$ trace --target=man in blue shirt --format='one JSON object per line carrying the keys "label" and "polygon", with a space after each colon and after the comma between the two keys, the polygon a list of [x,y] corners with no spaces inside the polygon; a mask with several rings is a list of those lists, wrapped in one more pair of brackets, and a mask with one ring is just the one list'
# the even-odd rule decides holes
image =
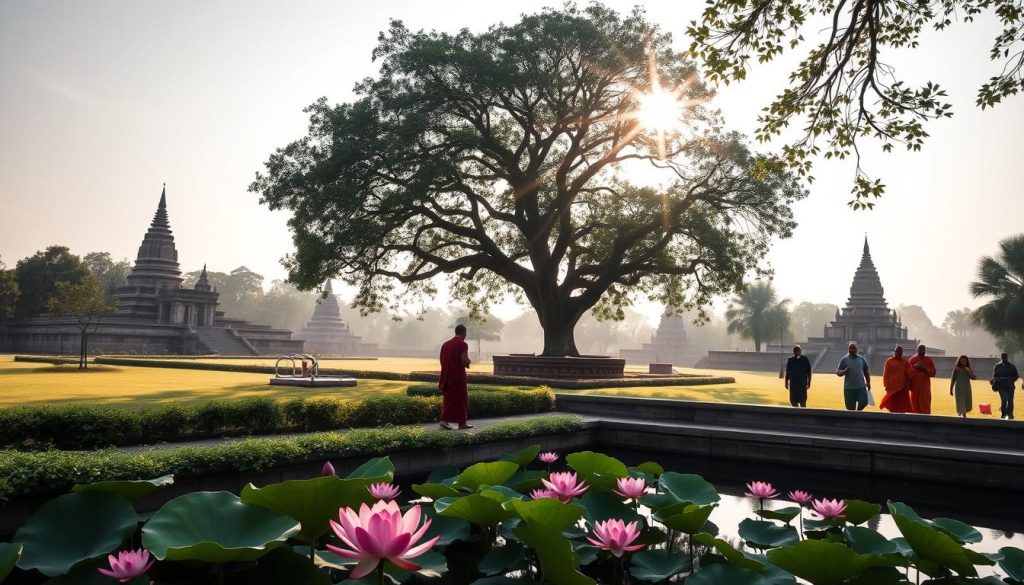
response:
{"label": "man in blue shirt", "polygon": [[870,373],[867,362],[863,357],[858,355],[858,348],[856,342],[851,341],[848,348],[849,353],[840,360],[836,375],[844,378],[844,398],[846,409],[861,411],[868,405],[868,393],[871,387]]}
{"label": "man in blue shirt", "polygon": [[1019,377],[1018,371],[1014,365],[1008,361],[1008,353],[1001,353],[1001,361],[994,366],[993,375],[991,381],[992,389],[999,393],[1001,400],[1001,418],[1013,420],[1013,399],[1015,382]]}

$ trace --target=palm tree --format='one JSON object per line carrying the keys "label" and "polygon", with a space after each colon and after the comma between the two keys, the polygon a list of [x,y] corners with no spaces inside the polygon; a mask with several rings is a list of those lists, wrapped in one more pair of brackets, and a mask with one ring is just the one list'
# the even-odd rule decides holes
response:
{"label": "palm tree", "polygon": [[788,299],[778,300],[775,290],[770,283],[759,282],[747,288],[731,300],[726,315],[728,323],[727,330],[729,334],[737,334],[744,339],[752,339],[757,352],[761,351],[762,342],[765,342],[776,334],[787,329],[789,325]]}
{"label": "palm tree", "polygon": [[975,327],[973,313],[969,308],[965,308],[948,312],[943,323],[943,328],[959,340],[960,350],[963,351],[965,340],[972,332]]}
{"label": "palm tree", "polygon": [[1000,251],[997,257],[984,256],[980,259],[978,269],[978,281],[970,283],[970,291],[975,298],[988,298],[988,302],[975,310],[973,315],[976,322],[999,339],[1002,346],[1015,345],[1018,340],[1024,339],[1024,234],[1003,239],[999,244]]}

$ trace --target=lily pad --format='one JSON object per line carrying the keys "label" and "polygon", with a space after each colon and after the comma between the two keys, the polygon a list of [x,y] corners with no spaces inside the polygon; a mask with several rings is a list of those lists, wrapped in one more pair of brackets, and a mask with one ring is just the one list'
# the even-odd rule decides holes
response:
{"label": "lily pad", "polygon": [[451,497],[457,497],[461,493],[450,484],[428,482],[423,484],[416,484],[412,485],[412,490],[419,495],[436,501],[442,498]]}
{"label": "lily pad", "polygon": [[720,501],[720,496],[714,487],[700,476],[693,474],[683,474],[675,472],[665,472],[659,480],[662,488],[678,500],[702,505],[714,503]]}
{"label": "lily pad", "polygon": [[105,481],[88,484],[77,484],[72,488],[72,492],[101,491],[112,493],[123,497],[131,501],[149,494],[174,483],[174,475],[165,475],[160,477],[148,480],[135,480]]}
{"label": "lily pad", "polygon": [[[380,481],[389,482],[393,480],[395,467],[388,456],[371,459],[354,470],[345,479],[372,479],[376,482]],[[385,479],[380,478],[385,477]]]}
{"label": "lily pad", "polygon": [[876,531],[868,528],[856,526],[852,526],[844,529],[844,536],[854,552],[861,554],[899,554],[899,548],[896,542],[889,540]]}
{"label": "lily pad", "polygon": [[542,486],[541,480],[548,477],[548,473],[544,471],[534,470],[526,470],[522,469],[518,471],[503,484],[522,493],[527,493],[531,490]]}
{"label": "lily pad", "polygon": [[513,511],[515,515],[527,522],[539,524],[561,531],[574,525],[585,512],[585,507],[574,504],[565,504],[550,498],[544,498],[539,500],[527,501],[512,500],[504,504],[506,508]]}
{"label": "lily pad", "polygon": [[881,505],[854,499],[845,500],[846,507],[843,520],[849,524],[858,525],[862,524],[877,516],[881,511]]}
{"label": "lily pad", "polygon": [[426,541],[438,536],[439,539],[434,546],[442,547],[459,540],[465,540],[469,537],[471,527],[469,523],[464,520],[442,516],[438,516],[435,511],[427,507],[422,509],[423,514],[431,519],[431,525],[421,541]]}
{"label": "lily pad", "polygon": [[922,520],[914,514],[917,520],[900,512],[907,506],[898,507],[890,502],[890,511],[897,526],[904,537],[919,559],[932,562],[940,566],[952,569],[962,576],[976,576],[976,570],[973,563],[969,559],[962,546],[950,536]]}
{"label": "lily pad", "polygon": [[798,506],[791,506],[772,510],[768,509],[762,510],[756,510],[755,513],[762,518],[768,520],[777,520],[789,524],[794,519],[801,514],[802,509]]}
{"label": "lily pad", "polygon": [[630,468],[648,476],[659,476],[663,474],[665,470],[660,464],[652,461],[648,461]]}
{"label": "lily pad", "polygon": [[239,572],[230,574],[225,581],[228,585],[279,585],[285,583],[289,585],[330,585],[331,581],[327,573],[319,569],[309,561],[308,557],[297,554],[285,547],[273,550],[258,560],[256,565]]}
{"label": "lily pad", "polygon": [[519,451],[507,454],[499,458],[499,461],[504,461],[513,462],[521,468],[525,468],[536,459],[541,449],[541,445],[532,445]]}
{"label": "lily pad", "polygon": [[746,519],[738,525],[738,535],[751,546],[763,549],[779,547],[789,545],[797,542],[799,537],[795,529],[789,526],[780,526],[772,522]]}
{"label": "lily pad", "polygon": [[749,557],[734,547],[726,541],[706,533],[701,533],[691,537],[695,543],[714,548],[731,564],[760,573],[764,567],[765,563]]}
{"label": "lily pad", "polygon": [[526,560],[526,550],[521,544],[513,542],[503,546],[492,548],[479,563],[478,570],[483,574],[489,576],[516,570]]}
{"label": "lily pad", "polygon": [[455,480],[454,487],[475,491],[484,486],[495,486],[503,484],[518,470],[518,464],[506,461],[476,463],[463,471]]}
{"label": "lily pad", "polygon": [[328,532],[330,519],[337,519],[341,508],[346,507],[358,510],[360,504],[374,501],[367,488],[371,482],[388,481],[390,475],[386,474],[374,478],[342,479],[332,475],[300,480],[291,480],[258,488],[251,483],[243,487],[240,498],[242,503],[261,507],[281,515],[290,517],[301,522],[301,531],[294,537],[311,545]]}
{"label": "lily pad", "polygon": [[1001,569],[1013,580],[1024,582],[1024,550],[1013,547],[1003,547],[999,551],[1003,558],[998,563]]}
{"label": "lily pad", "polygon": [[519,539],[536,553],[539,559],[544,577],[554,585],[595,585],[594,580],[580,573],[575,565],[572,544],[559,531],[541,524],[527,522],[513,530]]}
{"label": "lily pad", "polygon": [[718,504],[703,505],[689,504],[679,513],[663,519],[663,524],[669,528],[687,534],[692,535],[703,531],[708,519]]}
{"label": "lily pad", "polygon": [[962,544],[967,543],[977,543],[983,540],[982,534],[972,526],[957,520],[948,518],[936,518],[931,521],[933,526],[946,533]]}
{"label": "lily pad", "polygon": [[796,544],[767,552],[769,562],[794,575],[809,582],[813,585],[837,585],[862,573],[869,568],[886,563],[878,557],[857,554],[845,545],[836,542],[804,540]]}
{"label": "lily pad", "polygon": [[770,581],[753,571],[730,564],[712,564],[702,568],[686,578],[686,585],[771,585]]}
{"label": "lily pad", "polygon": [[13,542],[24,546],[17,566],[25,570],[35,569],[47,576],[63,575],[80,563],[109,553],[119,547],[124,540],[134,532],[137,526],[137,518],[131,503],[123,497],[104,491],[87,491],[62,495],[44,504],[16,533]]}
{"label": "lily pad", "polygon": [[630,560],[631,565],[630,574],[633,578],[644,581],[656,582],[663,581],[677,574],[690,571],[692,567],[691,559],[688,555],[680,554],[673,554],[669,555],[660,550],[646,550],[634,553]]}
{"label": "lily pad", "polygon": [[456,498],[444,498],[435,502],[435,508],[440,516],[462,519],[482,527],[493,527],[502,521],[515,515],[514,513],[504,508],[500,502],[481,494],[472,494]]}
{"label": "lily pad", "polygon": [[571,453],[565,458],[569,467],[576,471],[580,479],[586,482],[594,490],[608,490],[614,487],[617,479],[629,477],[629,471],[625,464],[613,457],[590,451]]}
{"label": "lily pad", "polygon": [[596,522],[611,519],[620,519],[626,522],[640,521],[641,517],[637,514],[634,508],[625,504],[622,498],[610,492],[592,492],[583,495],[578,501],[586,511],[586,518],[592,524]]}
{"label": "lily pad", "polygon": [[23,545],[15,543],[0,543],[0,584],[13,569],[22,555]]}
{"label": "lily pad", "polygon": [[275,513],[262,507],[246,504],[230,492],[197,492],[178,497],[164,505],[142,529],[142,544],[159,560],[192,560],[216,563],[256,560],[272,549],[284,545],[287,539],[300,533],[300,525],[295,519]]}

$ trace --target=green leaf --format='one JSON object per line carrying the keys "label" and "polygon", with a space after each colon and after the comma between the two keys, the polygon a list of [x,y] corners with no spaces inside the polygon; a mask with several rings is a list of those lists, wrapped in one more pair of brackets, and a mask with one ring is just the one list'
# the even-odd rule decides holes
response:
{"label": "green leaf", "polygon": [[543,525],[559,531],[564,530],[575,524],[584,513],[585,508],[575,504],[564,504],[554,499],[548,498],[530,501],[510,500],[504,506],[525,522]]}
{"label": "green leaf", "polygon": [[773,510],[766,509],[764,510],[755,510],[755,513],[765,520],[777,520],[788,524],[794,519],[801,514],[802,509],[798,506],[792,506],[790,507],[785,507]]}
{"label": "green leaf", "polygon": [[513,499],[520,500],[526,499],[526,496],[519,492],[509,487],[502,485],[496,485],[494,486],[489,486],[481,490],[480,494],[491,498],[502,503]]}
{"label": "green leaf", "polygon": [[514,513],[506,509],[496,500],[480,494],[473,494],[457,498],[444,498],[434,504],[440,516],[462,519],[482,527],[493,527],[508,518],[513,517]]}
{"label": "green leaf", "polygon": [[448,497],[457,497],[460,492],[450,485],[439,483],[426,483],[422,484],[416,484],[412,485],[412,490],[419,495],[436,501],[437,500]]}
{"label": "green leaf", "polygon": [[526,558],[526,551],[522,545],[516,542],[512,542],[503,546],[492,548],[479,563],[478,570],[483,574],[489,576],[507,572],[518,569]]}
{"label": "green leaf", "polygon": [[77,484],[72,488],[72,492],[97,491],[103,491],[119,495],[132,501],[174,483],[174,475],[165,475],[151,480],[137,480],[105,481],[88,484]]}
{"label": "green leaf", "polygon": [[494,462],[486,462],[474,464],[462,472],[456,479],[454,483],[455,487],[475,491],[484,486],[495,486],[503,484],[518,470],[517,464],[506,461],[498,461]]}
{"label": "green leaf", "polygon": [[499,458],[499,461],[505,461],[512,462],[524,469],[532,462],[536,459],[540,451],[541,447],[540,445],[532,445],[519,451],[507,454]]}
{"label": "green leaf", "polygon": [[983,537],[981,533],[973,527],[967,524],[957,520],[948,518],[935,518],[930,522],[933,526],[946,533],[962,544],[967,543],[977,543],[982,541]]}
{"label": "green leaf", "polygon": [[998,562],[1000,568],[1012,579],[1019,581],[1024,581],[1024,550],[1014,547],[1005,547],[998,550],[1002,557]]}
{"label": "green leaf", "polygon": [[408,560],[420,566],[419,570],[413,571],[408,571],[397,567],[389,563],[387,564],[386,573],[398,582],[403,583],[411,579],[414,574],[429,578],[434,578],[439,577],[448,571],[447,560],[440,552],[431,550],[418,557]]}
{"label": "green leaf", "polygon": [[753,571],[730,564],[712,564],[702,568],[686,578],[686,585],[771,585],[770,581]]}
{"label": "green leaf", "polygon": [[544,471],[534,470],[519,470],[503,484],[525,494],[531,490],[542,486],[541,479],[548,478],[548,473]]}
{"label": "green leaf", "polygon": [[442,516],[438,516],[435,511],[428,507],[422,509],[423,514],[431,519],[431,524],[421,541],[428,541],[436,536],[440,538],[435,544],[435,546],[442,547],[459,540],[464,540],[468,539],[471,527],[469,523],[464,520]]}
{"label": "green leaf", "polygon": [[449,484],[453,482],[460,472],[458,468],[451,466],[442,466],[433,469],[430,473],[427,479],[427,482],[432,483],[445,483]]}
{"label": "green leaf", "polygon": [[[115,581],[99,572],[97,567],[108,567],[107,563],[97,559],[81,564],[74,569],[70,573],[47,580],[44,585],[115,585]],[[126,582],[124,585],[150,585],[151,581],[148,575],[142,575]]]}
{"label": "green leaf", "polygon": [[677,553],[669,555],[660,550],[647,550],[634,553],[630,559],[630,574],[633,578],[644,581],[656,582],[665,580],[677,574],[691,570],[692,565],[689,555]]}
{"label": "green leaf", "polygon": [[533,585],[533,581],[525,578],[515,578],[503,576],[492,576],[490,577],[485,577],[474,581],[469,585]]}
{"label": "green leaf", "polygon": [[131,503],[123,497],[105,491],[88,491],[61,495],[45,504],[14,534],[13,543],[23,545],[21,557],[17,564],[21,569],[28,570],[36,569],[46,576],[55,576],[67,573],[79,563],[104,555],[118,548],[137,528],[137,518]]}
{"label": "green leaf", "polygon": [[842,585],[907,585],[906,576],[899,569],[889,566],[879,566],[869,568],[855,577],[847,581]]}
{"label": "green leaf", "polygon": [[651,461],[647,461],[631,468],[644,474],[650,476],[659,476],[664,473],[664,469],[660,464]]}
{"label": "green leaf", "polygon": [[703,531],[709,517],[717,506],[717,504],[704,505],[688,504],[681,513],[675,514],[662,520],[663,524],[671,529],[676,530],[689,535],[693,535]]}
{"label": "green leaf", "polygon": [[566,456],[567,465],[575,471],[581,480],[586,481],[593,491],[609,490],[614,487],[617,479],[629,476],[628,468],[619,460],[606,455],[589,451],[583,451],[570,454]]}
{"label": "green leaf", "polygon": [[691,537],[695,543],[710,547],[714,547],[730,564],[760,573],[764,567],[764,563],[749,557],[734,547],[726,541],[706,533],[700,533]]}
{"label": "green leaf", "polygon": [[286,547],[281,547],[270,552],[258,560],[256,565],[238,572],[233,572],[227,575],[225,581],[229,585],[280,585],[286,583],[290,585],[330,585],[331,581],[327,573],[310,563],[308,557],[297,554]]}
{"label": "green leaf", "polygon": [[963,547],[947,534],[935,528],[919,518],[916,520],[901,513],[900,510],[910,508],[905,506],[899,508],[890,502],[890,511],[897,526],[911,548],[919,558],[953,570],[962,576],[976,576],[976,570],[964,551]]}
{"label": "green leaf", "polygon": [[375,482],[389,482],[393,481],[395,468],[388,456],[370,459],[349,474],[345,479],[371,479]]}
{"label": "green leaf", "polygon": [[860,574],[871,567],[882,565],[886,562],[878,557],[857,554],[841,543],[822,541],[805,540],[796,544],[772,550],[767,553],[768,561],[786,571],[815,585],[837,585]]}
{"label": "green leaf", "polygon": [[849,524],[858,525],[862,524],[877,516],[881,510],[881,505],[854,499],[845,500],[846,507],[843,520]]}
{"label": "green leaf", "polygon": [[158,560],[192,560],[216,563],[256,560],[272,549],[283,545],[287,539],[298,534],[301,528],[295,519],[277,514],[262,507],[246,504],[230,492],[196,492],[179,497],[169,502],[156,512],[142,530],[142,543]]}
{"label": "green leaf", "polygon": [[579,572],[575,564],[572,544],[557,530],[541,524],[527,522],[513,530],[520,540],[534,551],[538,556],[545,579],[555,585],[595,585],[595,581]]}
{"label": "green leaf", "polygon": [[13,569],[22,555],[23,545],[16,543],[0,543],[0,584]]}
{"label": "green leaf", "polygon": [[301,522],[301,531],[294,537],[308,544],[313,544],[329,531],[329,519],[338,519],[340,508],[347,507],[358,511],[360,504],[375,501],[366,488],[369,484],[378,481],[388,481],[388,474],[373,478],[355,479],[342,479],[332,475],[300,480],[291,480],[258,488],[250,483],[243,488],[241,495],[242,503],[261,507],[281,515],[290,517]]}
{"label": "green leaf", "polygon": [[693,474],[682,474],[674,472],[665,472],[660,479],[661,488],[679,500],[701,505],[714,503],[720,501],[720,497],[714,487],[700,476]]}
{"label": "green leaf", "polygon": [[856,526],[852,526],[844,529],[844,535],[854,552],[861,554],[899,554],[899,549],[896,543],[889,540],[876,531],[868,528]]}
{"label": "green leaf", "polygon": [[637,514],[633,507],[625,504],[621,497],[609,492],[592,492],[584,494],[578,501],[585,508],[587,521],[592,525],[596,522],[611,519],[620,519],[626,522],[638,521],[642,518]]}
{"label": "green leaf", "polygon": [[788,545],[798,541],[799,537],[795,529],[789,526],[780,526],[772,522],[748,519],[744,519],[738,526],[738,535],[750,545],[760,549],[773,548]]}

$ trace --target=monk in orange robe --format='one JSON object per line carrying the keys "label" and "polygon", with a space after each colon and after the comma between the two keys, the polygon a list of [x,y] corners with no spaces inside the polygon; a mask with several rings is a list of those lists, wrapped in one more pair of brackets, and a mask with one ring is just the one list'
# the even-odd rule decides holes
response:
{"label": "monk in orange robe", "polygon": [[917,354],[908,360],[913,372],[910,385],[910,394],[913,412],[921,414],[931,414],[931,392],[930,381],[936,374],[936,367],[932,359],[926,355],[926,348],[923,344],[917,347]]}
{"label": "monk in orange robe", "polygon": [[439,421],[440,426],[448,431],[452,429],[451,423],[456,423],[460,429],[473,428],[467,423],[468,415],[468,378],[466,370],[471,362],[468,356],[468,345],[465,341],[467,331],[464,325],[460,324],[455,327],[455,336],[443,344],[440,351],[441,372],[439,379],[439,388],[442,394],[442,406]]}
{"label": "monk in orange robe", "polygon": [[908,361],[903,358],[903,348],[897,345],[894,349],[893,356],[886,360],[883,373],[883,383],[886,394],[879,404],[879,409],[886,409],[894,413],[902,413],[913,412],[910,394],[910,387],[911,379],[914,373]]}

